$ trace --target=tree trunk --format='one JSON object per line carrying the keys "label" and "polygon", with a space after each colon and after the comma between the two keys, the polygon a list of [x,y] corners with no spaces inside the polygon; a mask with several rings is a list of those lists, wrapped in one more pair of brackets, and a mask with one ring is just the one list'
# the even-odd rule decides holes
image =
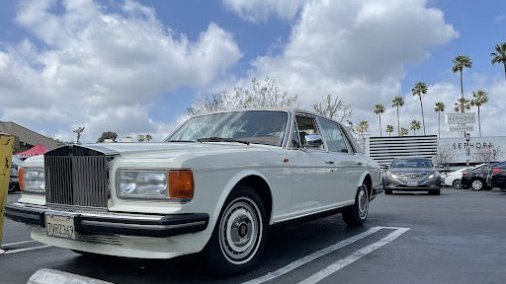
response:
{"label": "tree trunk", "polygon": [[478,116],[479,132],[479,137],[481,137],[481,127],[480,112],[480,106],[478,106]]}
{"label": "tree trunk", "polygon": [[381,118],[381,114],[379,114],[379,125],[380,133],[380,137],[382,137],[382,129]]}
{"label": "tree trunk", "polygon": [[399,112],[399,108],[397,105],[397,115],[398,129],[398,136],[400,136],[400,127]]}
{"label": "tree trunk", "polygon": [[440,116],[441,112],[438,112],[438,138],[440,138]]}
{"label": "tree trunk", "polygon": [[[461,92],[461,96],[462,100],[464,98],[463,83],[463,70],[460,70],[460,78]],[[462,108],[462,112],[464,112],[463,110]]]}
{"label": "tree trunk", "polygon": [[506,78],[506,60],[504,63],[503,61],[505,75],[505,80]]}
{"label": "tree trunk", "polygon": [[419,96],[421,108],[422,116],[422,122],[424,135],[426,135],[425,129],[424,116],[423,105],[421,96]]}

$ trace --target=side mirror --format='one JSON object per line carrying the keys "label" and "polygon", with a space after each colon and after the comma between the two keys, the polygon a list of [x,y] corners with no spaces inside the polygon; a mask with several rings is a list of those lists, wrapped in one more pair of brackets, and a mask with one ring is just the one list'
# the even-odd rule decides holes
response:
{"label": "side mirror", "polygon": [[381,164],[380,167],[380,169],[385,171],[389,169],[389,165],[385,164]]}
{"label": "side mirror", "polygon": [[305,142],[304,147],[315,148],[317,148],[323,145],[323,140],[321,135],[314,134],[310,134],[305,136]]}

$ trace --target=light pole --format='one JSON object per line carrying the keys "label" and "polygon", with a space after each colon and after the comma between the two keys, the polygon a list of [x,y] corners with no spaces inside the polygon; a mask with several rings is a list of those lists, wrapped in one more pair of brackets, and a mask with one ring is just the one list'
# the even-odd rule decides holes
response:
{"label": "light pole", "polygon": [[469,144],[471,136],[469,132],[465,132],[464,137],[465,135],[466,145],[466,157],[467,155],[466,161],[466,165],[469,166],[470,158],[470,149]]}

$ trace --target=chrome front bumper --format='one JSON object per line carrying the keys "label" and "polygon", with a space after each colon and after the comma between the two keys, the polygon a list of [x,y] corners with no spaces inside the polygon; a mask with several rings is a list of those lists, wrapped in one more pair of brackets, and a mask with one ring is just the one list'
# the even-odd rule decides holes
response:
{"label": "chrome front bumper", "polygon": [[36,226],[45,227],[45,214],[49,212],[55,214],[61,213],[64,214],[72,213],[76,221],[76,231],[81,234],[114,234],[130,236],[167,237],[203,231],[208,227],[209,215],[205,213],[158,215],[119,213],[108,212],[98,213],[78,212],[58,211],[46,207],[17,202],[7,205],[5,209],[5,216],[14,221]]}

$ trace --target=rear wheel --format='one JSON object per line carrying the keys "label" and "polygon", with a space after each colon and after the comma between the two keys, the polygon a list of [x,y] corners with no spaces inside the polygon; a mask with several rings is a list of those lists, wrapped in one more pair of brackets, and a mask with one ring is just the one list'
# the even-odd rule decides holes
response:
{"label": "rear wheel", "polygon": [[253,189],[245,185],[239,185],[230,195],[227,199],[217,222],[212,236],[203,253],[210,273],[221,275],[234,275],[242,273],[252,268],[261,257],[264,247],[267,234],[267,214],[261,199]]}
{"label": "rear wheel", "polygon": [[485,186],[484,182],[480,179],[475,179],[471,181],[471,187],[474,191],[478,191],[483,190]]}
{"label": "rear wheel", "polygon": [[452,186],[453,188],[458,189],[462,189],[462,184],[460,179],[457,179],[453,181]]}
{"label": "rear wheel", "polygon": [[342,213],[343,221],[349,226],[359,226],[363,225],[366,221],[368,215],[369,203],[369,197],[366,185],[362,185],[358,190],[356,196],[354,205],[348,208]]}

